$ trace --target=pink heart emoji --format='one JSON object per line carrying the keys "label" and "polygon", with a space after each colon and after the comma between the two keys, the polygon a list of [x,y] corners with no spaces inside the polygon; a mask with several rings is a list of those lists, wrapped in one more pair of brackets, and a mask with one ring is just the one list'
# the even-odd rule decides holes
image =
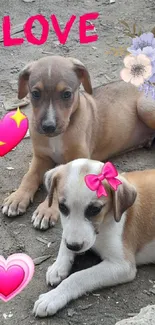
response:
{"label": "pink heart emoji", "polygon": [[28,284],[32,278],[34,273],[34,264],[31,258],[27,255],[23,253],[18,253],[16,254],[10,255],[6,261],[3,256],[0,256],[0,299],[1,299],[6,302],[10,300],[22,291]]}
{"label": "pink heart emoji", "polygon": [[12,111],[6,114],[2,120],[0,120],[0,155],[1,157],[5,155],[9,152],[16,146],[19,144],[19,143],[24,137],[28,129],[28,119],[18,108],[17,111]]}

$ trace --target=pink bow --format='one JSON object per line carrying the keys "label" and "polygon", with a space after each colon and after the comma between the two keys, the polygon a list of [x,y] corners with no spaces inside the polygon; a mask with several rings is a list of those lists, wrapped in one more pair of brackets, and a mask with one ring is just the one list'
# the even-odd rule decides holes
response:
{"label": "pink bow", "polygon": [[106,179],[110,186],[116,191],[118,186],[119,185],[123,183],[119,180],[115,178],[118,174],[117,170],[111,162],[106,162],[108,163],[105,163],[100,174],[98,175],[90,174],[85,176],[85,182],[89,189],[93,191],[97,191],[97,195],[99,199],[102,196],[108,196],[108,195],[102,183],[103,180]]}

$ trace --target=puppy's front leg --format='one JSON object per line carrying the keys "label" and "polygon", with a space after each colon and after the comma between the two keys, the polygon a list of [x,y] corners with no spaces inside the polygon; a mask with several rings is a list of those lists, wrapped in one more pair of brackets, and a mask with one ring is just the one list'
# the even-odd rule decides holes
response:
{"label": "puppy's front leg", "polygon": [[66,279],[55,289],[45,294],[41,295],[34,305],[34,309],[33,311],[36,316],[43,317],[55,314],[59,310],[65,306],[68,302],[81,296],[87,292],[90,292],[99,288],[116,285],[122,283],[128,282],[134,279],[136,274],[136,266],[132,265],[127,261],[121,260],[112,262],[112,261],[105,260],[99,264],[88,269],[77,272],[73,274]]}
{"label": "puppy's front leg", "polygon": [[2,212],[10,217],[22,214],[25,212],[28,206],[33,200],[34,195],[38,189],[39,186],[42,182],[44,174],[47,170],[55,166],[52,163],[51,159],[42,158],[38,156],[34,155],[28,172],[27,172],[23,178],[18,190],[17,190],[4,200],[2,207]]}
{"label": "puppy's front leg", "polygon": [[56,260],[54,264],[48,268],[46,275],[46,282],[52,286],[56,286],[57,285],[63,280],[67,277],[73,264],[75,255],[73,251],[69,250],[66,246],[63,239],[62,238],[61,242],[58,255]]}
{"label": "puppy's front leg", "polygon": [[36,210],[34,212],[32,216],[32,220],[33,226],[37,229],[39,229],[44,230],[49,228],[50,227],[54,226],[59,217],[58,203],[57,200],[56,193],[54,193],[52,206],[50,208],[48,202],[49,202],[48,195],[46,198],[42,203],[40,203]]}

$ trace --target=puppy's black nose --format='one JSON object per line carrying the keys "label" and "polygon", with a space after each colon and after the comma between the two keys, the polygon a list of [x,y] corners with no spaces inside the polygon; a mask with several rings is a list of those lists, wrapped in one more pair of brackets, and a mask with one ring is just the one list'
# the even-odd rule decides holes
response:
{"label": "puppy's black nose", "polygon": [[74,243],[70,244],[66,243],[67,248],[73,251],[77,251],[76,252],[81,250],[83,246],[83,242],[82,244]]}
{"label": "puppy's black nose", "polygon": [[49,133],[49,134],[54,132],[56,129],[56,124],[52,123],[49,121],[43,121],[42,124],[42,129],[45,133]]}

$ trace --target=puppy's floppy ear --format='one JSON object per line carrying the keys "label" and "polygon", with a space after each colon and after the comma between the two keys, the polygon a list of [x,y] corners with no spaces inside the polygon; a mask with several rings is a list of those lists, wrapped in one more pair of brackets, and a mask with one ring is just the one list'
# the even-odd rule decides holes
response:
{"label": "puppy's floppy ear", "polygon": [[134,186],[127,181],[124,177],[122,177],[118,178],[122,181],[122,184],[118,186],[117,191],[112,191],[112,195],[113,207],[114,217],[116,222],[119,222],[123,213],[130,207],[132,206],[135,201],[137,196],[137,192]]}
{"label": "puppy's floppy ear", "polygon": [[73,64],[73,68],[77,75],[80,81],[83,85],[84,88],[87,93],[92,94],[92,88],[91,81],[89,73],[87,69],[81,61],[77,59],[69,57],[71,58],[69,58]]}
{"label": "puppy's floppy ear", "polygon": [[61,167],[62,166],[58,166],[58,167],[52,169],[46,172],[44,176],[44,184],[48,193],[49,203],[48,201],[48,206],[51,207],[53,201],[54,191],[56,190],[59,178],[60,178],[60,174],[59,171]]}
{"label": "puppy's floppy ear", "polygon": [[28,93],[28,82],[30,74],[32,70],[33,64],[34,66],[35,61],[34,61],[30,63],[25,66],[21,71],[19,75],[18,84],[18,99],[21,99],[25,97]]}

